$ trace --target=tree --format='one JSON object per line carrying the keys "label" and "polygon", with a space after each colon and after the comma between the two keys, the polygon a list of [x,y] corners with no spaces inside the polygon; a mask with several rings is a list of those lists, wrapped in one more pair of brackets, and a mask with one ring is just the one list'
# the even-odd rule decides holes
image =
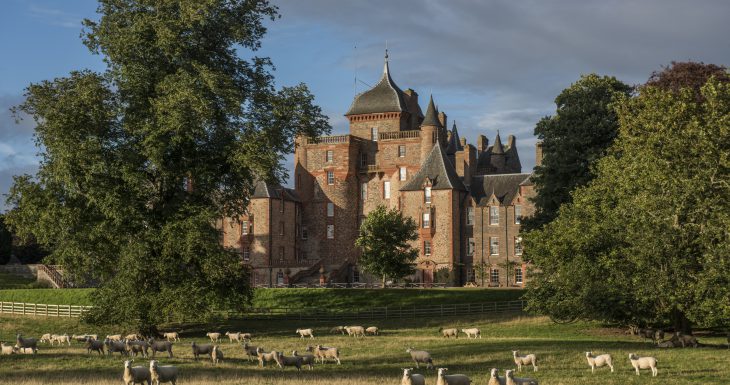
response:
{"label": "tree", "polygon": [[7,202],[16,207],[8,215],[8,222],[19,236],[34,235],[39,242],[52,250],[51,257],[76,281],[90,278],[101,285],[92,298],[95,306],[88,319],[100,323],[134,323],[142,333],[151,333],[160,322],[188,319],[202,320],[220,310],[240,310],[250,297],[249,273],[236,253],[222,247],[215,223],[224,216],[237,216],[244,212],[256,178],[277,182],[287,176],[281,165],[283,154],[292,150],[295,135],[317,136],[331,129],[304,84],[275,90],[270,59],[253,56],[266,30],[262,20],[277,18],[277,8],[259,0],[207,1],[101,0],[99,7],[100,21],[85,20],[84,43],[93,53],[103,55],[107,68],[103,73],[76,71],[65,77],[28,86],[25,102],[16,109],[35,118],[36,136],[42,159],[38,175],[16,177]]}
{"label": "tree", "polygon": [[361,225],[359,237],[355,241],[356,245],[362,248],[362,254],[357,263],[366,271],[377,276],[381,276],[384,289],[387,278],[400,279],[414,272],[413,264],[418,256],[418,250],[411,247],[410,242],[418,239],[417,231],[418,227],[415,221],[409,217],[404,217],[400,211],[396,209],[389,210],[384,206],[378,206],[375,210],[371,211]]}
{"label": "tree", "polygon": [[6,225],[5,226],[4,215],[0,214],[0,264],[6,264],[10,258],[12,250],[12,236]]}
{"label": "tree", "polygon": [[632,88],[613,77],[591,74],[584,75],[575,83],[560,93],[555,100],[557,108],[555,115],[542,118],[536,125],[534,132],[542,143],[543,154],[542,165],[536,167],[532,179],[535,185],[536,195],[533,199],[536,210],[535,215],[523,221],[523,229],[527,231],[538,228],[554,219],[561,205],[571,201],[571,192],[580,186],[587,184],[594,176],[590,167],[602,157],[615,138],[618,130],[618,120],[612,105],[618,97],[627,96],[632,92]]}
{"label": "tree", "polygon": [[711,77],[715,77],[718,81],[725,82],[730,81],[730,76],[727,71],[726,67],[713,64],[706,64],[702,62],[676,62],[672,61],[670,66],[663,67],[661,71],[654,71],[648,80],[645,85],[648,86],[661,88],[665,90],[677,93],[684,88],[690,88],[700,102],[702,97],[701,88],[707,81]]}
{"label": "tree", "polygon": [[727,128],[730,114],[730,84],[713,78],[698,90],[688,87],[675,90],[649,85],[641,88],[638,97],[622,99],[617,106],[620,128],[619,136],[606,157],[599,161],[595,169],[596,177],[590,184],[575,191],[573,203],[563,205],[555,221],[525,235],[525,250],[537,268],[527,294],[530,308],[560,320],[583,318],[626,323],[653,324],[671,323],[677,331],[691,332],[693,325],[727,327],[730,319],[730,204],[730,132]]}

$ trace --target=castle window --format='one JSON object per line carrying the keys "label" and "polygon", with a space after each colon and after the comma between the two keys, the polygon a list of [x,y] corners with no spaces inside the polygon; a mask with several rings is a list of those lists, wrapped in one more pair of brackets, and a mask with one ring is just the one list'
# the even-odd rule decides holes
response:
{"label": "castle window", "polygon": [[360,275],[359,271],[356,266],[353,270],[353,278],[352,278],[354,283],[359,283],[360,281]]}
{"label": "castle window", "polygon": [[514,223],[517,224],[521,224],[521,205],[515,205],[514,208]]}
{"label": "castle window", "polygon": [[431,188],[430,186],[426,186],[424,190],[424,195],[425,203],[430,205],[432,196],[431,191],[432,193]]}
{"label": "castle window", "polygon": [[284,262],[285,258],[285,247],[281,246],[283,247],[280,247],[280,251],[279,260],[280,262]]}
{"label": "castle window", "polygon": [[406,146],[404,145],[399,145],[398,148],[398,156],[401,157],[405,157],[406,155]]}
{"label": "castle window", "polygon": [[498,225],[499,223],[499,207],[497,206],[490,206],[489,211],[489,221],[490,225]]}
{"label": "castle window", "polygon": [[301,231],[301,239],[306,240],[308,239],[308,227],[306,226],[302,226]]}
{"label": "castle window", "polygon": [[371,140],[373,141],[377,141],[378,139],[378,128],[376,127],[372,127],[371,130]]}
{"label": "castle window", "polygon": [[515,270],[515,283],[520,284],[524,283],[523,282],[523,271],[522,267],[516,267]]}
{"label": "castle window", "polygon": [[400,167],[399,170],[399,176],[401,181],[405,181],[407,177],[407,171],[406,167]]}
{"label": "castle window", "polygon": [[241,234],[244,235],[248,235],[249,233],[249,222],[247,221],[242,221],[241,228]]}
{"label": "castle window", "polygon": [[334,172],[332,171],[327,171],[327,181],[328,185],[334,185],[335,178],[334,177]]}
{"label": "castle window", "polygon": [[425,242],[424,240],[424,255],[431,255],[431,241],[426,240]]}
{"label": "castle window", "polygon": [[250,249],[249,247],[245,247],[243,251],[243,260],[247,262],[248,261],[250,261]]}
{"label": "castle window", "polygon": [[423,213],[422,218],[422,227],[425,228],[430,228],[430,213]]}
{"label": "castle window", "polygon": [[332,150],[327,150],[326,153],[326,162],[329,163],[333,162],[333,155],[334,151]]}
{"label": "castle window", "polygon": [[467,255],[473,255],[474,253],[475,246],[475,242],[474,238],[468,238],[467,249]]}
{"label": "castle window", "polygon": [[499,238],[497,237],[490,237],[490,246],[489,244],[490,255],[498,255],[499,253]]}
{"label": "castle window", "polygon": [[332,202],[328,202],[327,205],[327,216],[330,217],[334,217],[334,205]]}
{"label": "castle window", "polygon": [[467,207],[467,217],[466,224],[469,225],[473,225],[474,223],[474,216],[475,210],[474,212],[474,207]]}
{"label": "castle window", "polygon": [[391,196],[390,191],[390,181],[384,181],[383,190],[384,199],[390,199]]}
{"label": "castle window", "polygon": [[284,276],[283,272],[279,271],[276,276],[276,284],[277,286],[281,286],[284,285]]}
{"label": "castle window", "polygon": [[367,183],[362,183],[361,186],[361,198],[363,201],[367,200]]}
{"label": "castle window", "polygon": [[490,282],[495,285],[498,285],[499,283],[499,271],[497,268],[493,268],[491,269],[490,278]]}
{"label": "castle window", "polygon": [[515,237],[515,255],[522,255],[523,251],[522,242],[522,238],[520,237]]}
{"label": "castle window", "polygon": [[334,239],[334,225],[327,225],[327,238],[330,239]]}

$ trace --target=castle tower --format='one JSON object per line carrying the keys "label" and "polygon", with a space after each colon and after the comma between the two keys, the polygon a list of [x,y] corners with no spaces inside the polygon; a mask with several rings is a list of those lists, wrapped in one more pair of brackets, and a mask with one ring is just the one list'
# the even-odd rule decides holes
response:
{"label": "castle tower", "polygon": [[491,164],[497,171],[497,173],[501,173],[505,166],[505,155],[503,146],[500,137],[498,130],[495,142],[492,148],[491,157]]}
{"label": "castle tower", "polygon": [[433,144],[438,140],[439,132],[442,128],[440,121],[438,118],[432,95],[431,96],[424,119],[421,124],[421,157],[420,155],[421,162],[424,162],[430,153],[433,147]]}

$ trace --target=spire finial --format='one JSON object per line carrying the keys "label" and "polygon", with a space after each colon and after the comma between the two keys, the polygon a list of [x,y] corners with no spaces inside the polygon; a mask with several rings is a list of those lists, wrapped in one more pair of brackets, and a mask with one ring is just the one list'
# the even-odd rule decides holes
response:
{"label": "spire finial", "polygon": [[388,58],[389,58],[387,46],[387,40],[386,42],[385,54],[384,59],[384,69],[383,71],[384,75],[389,75],[389,71]]}

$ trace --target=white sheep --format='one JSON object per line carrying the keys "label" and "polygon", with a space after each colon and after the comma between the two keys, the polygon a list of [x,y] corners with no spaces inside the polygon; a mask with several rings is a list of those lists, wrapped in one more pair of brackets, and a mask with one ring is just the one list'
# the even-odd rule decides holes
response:
{"label": "white sheep", "polygon": [[139,366],[131,367],[133,360],[128,360],[124,362],[123,382],[124,380],[125,385],[142,384],[146,383],[149,385],[151,382],[151,378],[150,371],[147,367]]}
{"label": "white sheep", "polygon": [[338,365],[342,365],[339,356],[339,349],[335,347],[325,347],[321,345],[317,345],[314,347],[308,347],[307,350],[313,352],[315,357],[325,364],[325,358],[331,358],[335,359]]}
{"label": "white sheep", "polygon": [[403,368],[403,376],[401,381],[401,385],[425,385],[425,377],[420,374],[412,373],[413,368]]}
{"label": "white sheep", "polygon": [[29,347],[24,348],[20,347],[17,345],[16,345],[13,347],[16,353],[23,354],[33,354],[37,353],[37,349],[36,349]]}
{"label": "white sheep", "polygon": [[211,355],[211,359],[214,365],[216,365],[222,361],[224,357],[223,353],[217,345],[216,344],[213,348]]}
{"label": "white sheep", "polygon": [[278,365],[278,361],[276,361],[276,357],[278,356],[278,352],[274,351],[268,352],[270,353],[265,353],[261,347],[260,346],[257,350],[257,355],[260,367],[264,367],[266,361],[267,362],[275,361]]}
{"label": "white sheep", "polygon": [[436,385],[471,385],[471,380],[467,376],[462,374],[446,375],[445,373],[449,368],[438,368],[438,375]]}
{"label": "white sheep", "polygon": [[[46,343],[50,343],[51,341],[52,334],[48,333],[47,333],[43,335],[42,336],[39,340],[39,342]],[[75,334],[74,337],[76,337]]]}
{"label": "white sheep", "polygon": [[210,338],[211,342],[218,342],[220,341],[221,333],[217,332],[208,332],[207,334],[206,332],[206,336]]}
{"label": "white sheep", "polygon": [[142,340],[142,338],[139,334],[135,333],[133,333],[124,337],[125,340],[132,341]]}
{"label": "white sheep", "polygon": [[58,342],[60,346],[61,345],[65,342],[70,346],[71,345],[70,341],[70,337],[66,334],[62,335],[57,335],[53,334],[50,339],[50,343],[52,346],[56,342]]}
{"label": "white sheep", "polygon": [[180,341],[179,334],[178,332],[166,332],[164,333],[163,334],[163,338],[166,338],[168,342],[169,341],[173,341],[178,342]]}
{"label": "white sheep", "polygon": [[513,351],[513,355],[514,361],[517,366],[518,371],[521,371],[523,365],[528,365],[533,364],[533,371],[538,371],[535,354],[519,355],[519,351]]}
{"label": "white sheep", "polygon": [[228,336],[229,340],[229,343],[233,343],[234,341],[238,342],[242,342],[243,338],[244,340],[243,333],[239,332],[231,333],[233,332],[226,332],[225,335]]}
{"label": "white sheep", "polygon": [[118,334],[114,335],[107,335],[105,339],[107,339],[113,341],[120,341],[123,339],[121,334]]}
{"label": "white sheep", "polygon": [[367,328],[366,327],[365,332],[366,334],[377,335],[379,334],[379,330],[378,327],[372,326]]}
{"label": "white sheep", "polygon": [[505,375],[506,385],[538,385],[538,381],[534,379],[530,378],[520,378],[514,377],[514,370],[506,370]]}
{"label": "white sheep", "polygon": [[297,357],[301,357],[302,359],[302,365],[307,365],[311,371],[312,369],[313,371],[313,366],[315,362],[315,356],[310,354],[304,355],[299,356],[296,350],[295,350],[293,351],[292,352],[292,356]]}
{"label": "white sheep", "polygon": [[0,342],[0,354],[5,355],[9,355],[17,353],[17,349],[13,346],[9,345],[7,345],[3,342]]}
{"label": "white sheep", "polygon": [[355,337],[361,336],[365,337],[365,328],[361,326],[345,326],[345,329],[348,334],[349,335]]}
{"label": "white sheep", "polygon": [[658,372],[657,367],[657,359],[653,357],[640,357],[633,353],[628,354],[632,365],[635,369],[637,375],[640,375],[640,369],[651,369],[652,373],[652,376],[657,376]]}
{"label": "white sheep", "polygon": [[454,328],[442,329],[444,328],[439,328],[439,332],[441,332],[443,337],[446,338],[454,337],[458,340],[458,329]]}
{"label": "white sheep", "polygon": [[506,378],[504,377],[499,377],[498,374],[498,369],[494,368],[492,368],[490,373],[490,377],[489,381],[487,385],[506,385]]}
{"label": "white sheep", "polygon": [[610,366],[611,372],[614,372],[614,368],[612,362],[612,356],[609,354],[604,354],[596,356],[593,355],[592,352],[585,352],[588,363],[591,368],[593,374],[596,367],[602,367],[606,365]]}
{"label": "white sheep", "polygon": [[432,358],[429,352],[420,350],[414,350],[411,346],[405,351],[410,354],[412,359],[416,364],[419,369],[419,363],[427,363],[427,369],[432,369],[433,365]]}
{"label": "white sheep", "polygon": [[297,328],[296,333],[300,335],[300,338],[305,338],[303,337],[308,336],[311,338],[309,339],[314,338],[313,333],[313,329],[310,328],[306,329],[298,329]]}
{"label": "white sheep", "polygon": [[151,382],[157,385],[161,383],[165,383],[170,382],[174,385],[176,385],[178,374],[178,368],[171,365],[159,366],[157,360],[150,361],[150,366]]}
{"label": "white sheep", "polygon": [[467,335],[467,338],[472,338],[472,335],[474,338],[478,338],[477,337],[481,339],[481,336],[480,329],[476,328],[471,328],[467,329],[461,329],[461,331]]}

